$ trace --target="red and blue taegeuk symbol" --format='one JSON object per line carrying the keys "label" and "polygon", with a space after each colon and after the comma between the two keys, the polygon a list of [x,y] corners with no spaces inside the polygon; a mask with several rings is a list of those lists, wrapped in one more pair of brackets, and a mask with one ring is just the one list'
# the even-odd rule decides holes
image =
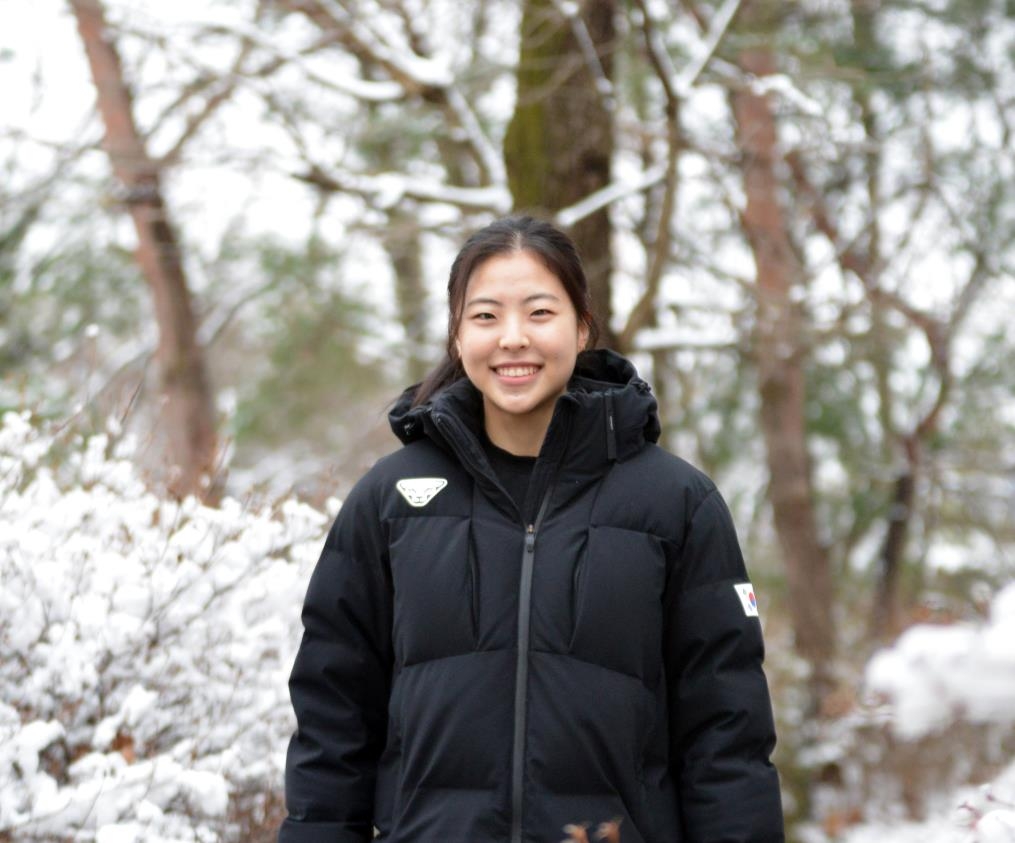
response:
{"label": "red and blue taegeuk symbol", "polygon": [[747,595],[751,608],[756,611],[758,607],[755,595],[752,589]]}

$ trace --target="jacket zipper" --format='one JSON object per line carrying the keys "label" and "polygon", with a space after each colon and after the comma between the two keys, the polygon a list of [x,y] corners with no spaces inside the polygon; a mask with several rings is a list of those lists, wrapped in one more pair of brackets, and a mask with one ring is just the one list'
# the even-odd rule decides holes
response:
{"label": "jacket zipper", "polygon": [[528,655],[530,634],[531,596],[536,537],[544,517],[553,488],[552,484],[544,494],[535,522],[528,524],[525,533],[519,593],[516,674],[512,763],[512,808],[511,843],[522,843],[522,812],[524,773],[525,737],[527,721],[527,702]]}
{"label": "jacket zipper", "polygon": [[[524,772],[525,736],[527,721],[527,709],[526,705],[528,674],[528,655],[530,635],[531,597],[535,543],[554,488],[555,483],[552,479],[541,500],[535,521],[523,525],[525,532],[519,593],[516,674],[512,760],[511,797],[511,843],[522,843],[522,816]],[[431,417],[438,428],[443,428],[446,422],[452,426],[451,436],[445,435],[462,464],[475,462],[473,457],[463,445],[459,421],[435,414]],[[505,490],[504,495],[511,500]]]}

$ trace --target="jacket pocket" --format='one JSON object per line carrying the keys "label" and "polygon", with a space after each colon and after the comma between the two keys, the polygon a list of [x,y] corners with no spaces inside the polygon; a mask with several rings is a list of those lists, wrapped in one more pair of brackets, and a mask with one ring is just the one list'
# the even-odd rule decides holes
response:
{"label": "jacket pocket", "polygon": [[588,537],[587,534],[578,553],[572,575],[571,598],[570,604],[571,614],[571,630],[569,638],[568,653],[573,650],[576,632],[582,617],[583,607],[583,591],[585,586],[588,551]]}
{"label": "jacket pocket", "polygon": [[662,642],[662,596],[665,578],[665,557],[659,540],[649,534],[607,526],[595,526],[589,532],[572,588],[577,606],[573,616],[573,628],[568,651],[577,658],[639,678],[651,687],[656,680],[661,666]]}
{"label": "jacket pocket", "polygon": [[480,623],[480,591],[478,553],[476,548],[474,534],[470,523],[468,540],[466,580],[470,599],[470,614],[471,628],[474,648],[478,647]]}

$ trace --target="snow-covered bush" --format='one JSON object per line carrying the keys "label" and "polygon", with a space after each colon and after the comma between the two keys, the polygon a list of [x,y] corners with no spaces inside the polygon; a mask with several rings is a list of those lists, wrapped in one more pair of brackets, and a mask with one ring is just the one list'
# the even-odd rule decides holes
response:
{"label": "snow-covered bush", "polygon": [[327,526],[327,515],[290,500],[273,509],[250,510],[231,498],[214,510],[191,498],[178,502],[158,498],[147,490],[128,459],[132,443],[100,434],[67,447],[58,437],[32,424],[27,414],[6,413],[0,426],[0,836],[15,840],[208,841],[237,838],[236,804],[245,798],[246,809],[279,788],[287,738],[293,728],[285,685],[299,635],[299,606]]}
{"label": "snow-covered bush", "polygon": [[866,823],[850,830],[843,839],[843,843],[1013,843],[1015,837],[1015,762],[990,784],[979,787],[966,787],[942,800],[937,810],[924,821],[916,822],[892,818]]}
{"label": "snow-covered bush", "polygon": [[[867,688],[885,701],[892,731],[899,742],[896,752],[904,751],[904,745],[932,735],[940,739],[971,724],[991,729],[995,736],[1009,734],[1015,721],[1015,583],[1009,584],[994,597],[986,624],[963,623],[944,626],[920,625],[908,629],[891,648],[881,651],[869,663],[866,675]],[[845,839],[850,843],[918,843],[1015,843],[1015,762],[1009,754],[1006,767],[990,783],[979,787],[967,787],[936,801],[940,807],[921,823],[892,821],[872,823],[854,829]],[[993,744],[1000,749],[1001,741],[994,739]]]}
{"label": "snow-covered bush", "polygon": [[[807,818],[792,829],[800,843],[1015,843],[1015,582],[996,593],[987,618],[979,622],[914,625],[854,674],[842,671],[842,694],[829,701],[837,707],[833,716],[808,720],[785,691],[776,697],[777,711],[782,704],[783,782],[791,799],[801,780],[807,783]],[[770,665],[770,676],[780,678],[771,665],[785,665],[787,660],[776,651]]]}
{"label": "snow-covered bush", "polygon": [[872,691],[885,696],[891,703],[894,714],[892,722],[895,733],[902,738],[915,738],[946,728],[957,720],[979,723],[1015,724],[1015,582],[1000,591],[993,599],[986,624],[917,625],[902,634],[894,646],[875,655],[867,668],[867,684]]}

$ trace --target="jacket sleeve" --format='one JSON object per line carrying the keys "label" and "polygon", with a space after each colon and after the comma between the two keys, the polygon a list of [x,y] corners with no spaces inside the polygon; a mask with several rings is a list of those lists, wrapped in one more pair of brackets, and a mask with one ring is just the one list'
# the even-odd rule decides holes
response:
{"label": "jacket sleeve", "polygon": [[391,629],[391,594],[386,545],[376,506],[365,478],[350,493],[329,533],[308,587],[302,614],[304,632],[288,685],[298,727],[288,747],[285,781],[288,814],[279,831],[278,843],[365,843],[373,837],[374,793],[378,762],[385,745],[392,662]]}
{"label": "jacket sleeve", "polygon": [[671,570],[665,596],[666,627],[664,648],[669,709],[671,771],[678,791],[684,838],[689,843],[780,843],[784,838],[778,775],[769,758],[776,741],[768,684],[762,670],[764,651],[760,622],[746,595],[742,601],[735,586],[749,581],[729,510],[714,488],[695,508]]}

